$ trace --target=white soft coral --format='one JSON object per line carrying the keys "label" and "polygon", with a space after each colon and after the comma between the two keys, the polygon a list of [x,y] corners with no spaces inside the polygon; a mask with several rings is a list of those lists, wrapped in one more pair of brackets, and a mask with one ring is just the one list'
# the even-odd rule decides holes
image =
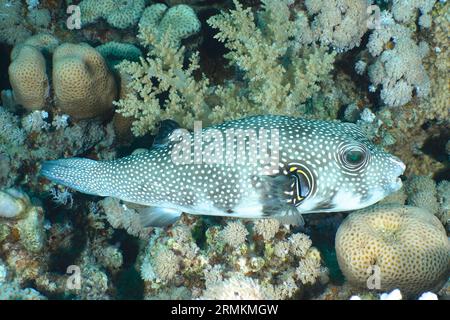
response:
{"label": "white soft coral", "polygon": [[362,0],[306,0],[305,3],[308,15],[312,18],[311,29],[315,38],[323,45],[329,45],[339,52],[349,50],[360,45],[361,40],[368,28],[367,20],[368,16],[368,8],[372,1]]}
{"label": "white soft coral", "polygon": [[381,19],[381,28],[374,30],[370,36],[368,46],[369,52],[378,59],[368,68],[369,78],[374,86],[382,85],[381,97],[385,104],[389,106],[401,106],[407,103],[411,100],[414,90],[418,97],[423,97],[428,95],[430,90],[430,80],[422,63],[422,59],[428,54],[428,46],[423,42],[417,45],[412,38],[411,31],[403,25],[397,24],[389,13],[383,12]]}

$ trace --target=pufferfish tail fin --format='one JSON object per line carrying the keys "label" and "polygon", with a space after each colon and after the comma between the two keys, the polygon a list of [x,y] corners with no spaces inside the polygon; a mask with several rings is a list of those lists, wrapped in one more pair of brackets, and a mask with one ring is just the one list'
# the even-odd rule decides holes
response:
{"label": "pufferfish tail fin", "polygon": [[63,159],[47,161],[43,162],[41,167],[40,174],[55,183],[63,185],[86,194],[101,196],[110,196],[106,189],[106,184],[102,183],[100,171],[101,171],[101,163],[94,160],[83,158],[69,158],[67,159]]}

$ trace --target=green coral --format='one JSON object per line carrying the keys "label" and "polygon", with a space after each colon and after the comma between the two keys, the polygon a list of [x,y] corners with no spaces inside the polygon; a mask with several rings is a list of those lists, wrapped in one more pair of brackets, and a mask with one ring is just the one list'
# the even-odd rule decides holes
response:
{"label": "green coral", "polygon": [[140,49],[133,45],[128,43],[122,43],[111,41],[96,47],[96,49],[103,57],[110,67],[112,67],[124,60],[133,61],[139,61],[139,57],[141,57],[142,53]]}
{"label": "green coral", "polygon": [[186,5],[181,4],[170,8],[163,4],[155,4],[147,8],[146,8],[139,22],[139,32],[143,34],[152,33],[156,35],[158,41],[160,41],[164,38],[172,46],[177,48],[180,44],[181,40],[199,32],[201,25],[193,9]]}
{"label": "green coral", "polygon": [[85,0],[80,2],[81,19],[83,24],[87,24],[95,22],[100,18],[104,19],[112,26],[116,28],[123,29],[136,25],[139,20],[145,7],[146,1],[144,0],[123,0],[119,1],[111,0]]}
{"label": "green coral", "polygon": [[8,226],[3,224],[0,224],[0,243],[8,237],[10,233],[10,230]]}
{"label": "green coral", "polygon": [[[330,73],[333,68],[335,54],[313,44],[301,47],[296,39],[296,34],[301,32],[299,23],[292,21],[288,3],[284,1],[265,0],[261,11],[256,19],[250,9],[244,9],[239,2],[234,1],[237,9],[211,17],[207,23],[220,30],[216,36],[230,51],[226,56],[232,65],[243,71],[243,82],[228,82],[220,86],[212,86],[204,75],[194,78],[194,73],[199,67],[198,52],[189,57],[189,63],[185,66],[185,49],[174,47],[171,32],[166,31],[161,34],[161,30],[174,30],[173,27],[161,28],[171,9],[163,17],[158,28],[146,28],[141,25],[139,36],[142,43],[149,50],[146,58],[136,62],[123,62],[118,67],[124,78],[128,79],[128,94],[117,102],[117,111],[125,116],[135,118],[132,129],[135,136],[154,131],[159,121],[170,118],[174,119],[186,128],[192,128],[194,120],[203,120],[206,125],[244,116],[264,113],[315,116],[324,110],[311,110],[309,101],[316,99],[320,90],[332,87]],[[165,5],[159,5],[152,10],[162,15],[165,11]],[[158,14],[153,14],[148,25],[156,24]]]}

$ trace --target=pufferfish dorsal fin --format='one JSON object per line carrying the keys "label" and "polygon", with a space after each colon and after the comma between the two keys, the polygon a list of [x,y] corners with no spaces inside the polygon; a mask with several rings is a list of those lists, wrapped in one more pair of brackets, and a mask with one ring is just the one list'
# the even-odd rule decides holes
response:
{"label": "pufferfish dorsal fin", "polygon": [[143,227],[165,227],[174,223],[180,218],[182,212],[178,210],[158,207],[146,207],[138,209],[140,216],[140,222]]}
{"label": "pufferfish dorsal fin", "polygon": [[169,139],[170,135],[176,130],[180,128],[179,124],[173,120],[168,119],[161,121],[160,127],[158,133],[154,138],[153,147],[158,147],[163,146],[168,144],[170,140]]}

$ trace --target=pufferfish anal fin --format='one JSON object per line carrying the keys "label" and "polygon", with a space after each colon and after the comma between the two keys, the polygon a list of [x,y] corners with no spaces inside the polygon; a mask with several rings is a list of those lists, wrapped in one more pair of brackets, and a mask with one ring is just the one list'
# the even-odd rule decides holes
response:
{"label": "pufferfish anal fin", "polygon": [[174,223],[180,218],[182,212],[178,210],[158,207],[146,207],[136,210],[139,212],[141,225],[144,227],[165,227]]}
{"label": "pufferfish anal fin", "polygon": [[303,227],[305,225],[305,221],[302,214],[295,209],[295,207],[291,206],[284,211],[285,212],[280,212],[280,215],[273,217],[276,219],[280,222],[280,224],[286,225],[290,225]]}
{"label": "pufferfish anal fin", "polygon": [[155,136],[154,141],[152,146],[155,147],[160,147],[168,144],[170,141],[169,137],[174,131],[180,128],[179,124],[172,120],[168,119],[162,121],[157,135]]}
{"label": "pufferfish anal fin", "polygon": [[290,176],[282,174],[278,174],[274,175],[265,175],[257,177],[255,184],[255,187],[258,191],[260,196],[260,200],[263,207],[262,212],[264,217],[269,218],[273,218],[279,220],[281,224],[303,226],[304,222],[302,215],[298,212],[296,208],[292,203],[292,179]]}

